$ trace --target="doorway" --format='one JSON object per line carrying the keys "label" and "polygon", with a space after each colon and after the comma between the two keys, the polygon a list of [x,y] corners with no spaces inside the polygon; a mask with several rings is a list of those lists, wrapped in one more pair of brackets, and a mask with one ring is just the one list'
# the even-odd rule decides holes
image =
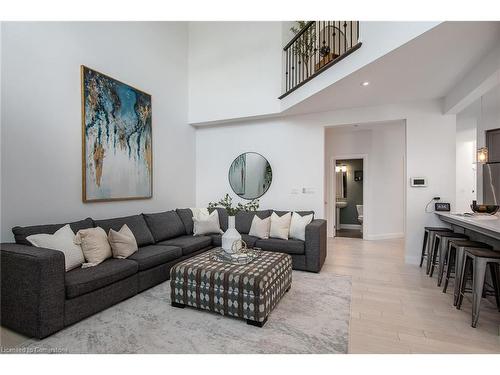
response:
{"label": "doorway", "polygon": [[[406,147],[406,129],[404,120],[393,121],[338,125],[325,128],[325,177],[324,181],[325,193],[325,215],[327,219],[327,233],[329,237],[335,237],[338,229],[359,229],[348,224],[362,226],[362,240],[375,240],[404,237],[405,229],[405,205],[406,183],[405,159]],[[337,195],[336,191],[337,181],[336,173],[337,161],[344,162],[353,159],[363,159],[362,170],[362,179],[357,186],[362,188],[362,205],[362,218],[358,219],[358,211],[355,207],[356,203],[351,207],[351,219],[355,214],[356,221],[347,222],[343,220],[342,207],[337,215]],[[346,195],[343,199],[347,199],[352,188],[346,187]],[[337,228],[335,215],[342,218]],[[346,184],[349,183],[349,174],[346,167]],[[354,171],[362,168],[353,168],[352,178],[354,178]],[[355,233],[358,237],[361,231]]]}
{"label": "doorway", "polygon": [[364,205],[363,204],[363,188],[364,160],[361,158],[354,158],[350,159],[335,159],[333,175],[335,176],[335,237],[363,238]]}

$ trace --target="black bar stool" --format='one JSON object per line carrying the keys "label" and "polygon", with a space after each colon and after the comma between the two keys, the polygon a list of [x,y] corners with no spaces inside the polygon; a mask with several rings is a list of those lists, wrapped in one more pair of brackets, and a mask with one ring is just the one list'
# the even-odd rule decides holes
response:
{"label": "black bar stool", "polygon": [[[491,246],[481,242],[465,240],[450,240],[448,250],[446,265],[445,279],[444,283],[443,292],[446,294],[450,278],[455,278],[454,293],[454,306],[456,306],[458,300],[459,290],[459,283],[462,264],[464,257],[465,250],[468,248],[476,248],[491,249]],[[454,276],[452,276],[452,271],[453,269]]]}
{"label": "black bar stool", "polygon": [[427,267],[426,271],[428,275],[432,277],[433,269],[436,264],[436,260],[441,241],[441,235],[452,234],[452,235],[456,234],[452,230],[447,231],[430,231],[431,240],[429,245],[429,249],[427,259]]}
{"label": "black bar stool", "polygon": [[423,262],[424,258],[427,258],[429,253],[430,243],[433,238],[433,236],[431,232],[442,231],[446,231],[451,232],[452,230],[448,228],[442,227],[425,227],[424,230],[424,234],[422,250],[421,254],[420,267],[422,267]]}
{"label": "black bar stool", "polygon": [[467,271],[471,269],[473,283],[472,288],[473,299],[472,308],[472,327],[476,328],[479,317],[480,304],[483,293],[484,284],[487,267],[489,264],[497,306],[500,312],[500,294],[499,283],[500,251],[495,251],[488,249],[472,249],[468,248],[465,252],[465,258],[462,267],[460,279],[460,290],[459,299],[457,305],[457,309],[460,309],[463,301],[463,297],[465,290],[465,286],[467,278]]}
{"label": "black bar stool", "polygon": [[431,269],[429,275],[431,278],[438,260],[438,278],[437,287],[441,286],[442,279],[443,277],[444,267],[447,255],[450,240],[469,240],[469,237],[466,235],[461,233],[445,232],[437,232],[435,236],[435,246],[432,250],[431,265]]}

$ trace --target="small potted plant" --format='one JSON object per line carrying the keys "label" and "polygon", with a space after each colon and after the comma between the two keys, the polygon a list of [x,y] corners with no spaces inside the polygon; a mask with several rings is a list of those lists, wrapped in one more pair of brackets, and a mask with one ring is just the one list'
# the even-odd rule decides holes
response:
{"label": "small potted plant", "polygon": [[[259,207],[259,200],[257,199],[251,201],[245,204],[239,203],[233,207],[232,199],[227,193],[222,199],[217,202],[210,202],[207,209],[211,212],[217,208],[221,208],[225,209],[228,215],[228,228],[222,237],[222,246],[223,250],[229,253],[240,250],[241,248],[241,236],[235,227],[235,215],[240,212],[245,212],[256,211]],[[240,241],[237,244],[236,249],[233,249],[233,245],[236,241]]]}

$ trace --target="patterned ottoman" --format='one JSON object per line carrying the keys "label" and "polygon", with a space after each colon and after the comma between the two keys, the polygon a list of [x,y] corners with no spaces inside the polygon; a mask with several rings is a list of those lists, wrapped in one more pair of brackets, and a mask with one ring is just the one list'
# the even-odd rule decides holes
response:
{"label": "patterned ottoman", "polygon": [[247,265],[238,265],[212,260],[213,250],[211,250],[176,264],[171,270],[171,306],[184,308],[186,305],[222,314],[246,319],[248,324],[262,327],[270,314],[284,294],[289,290],[292,280],[292,260],[290,255],[282,253],[262,251],[260,256]]}

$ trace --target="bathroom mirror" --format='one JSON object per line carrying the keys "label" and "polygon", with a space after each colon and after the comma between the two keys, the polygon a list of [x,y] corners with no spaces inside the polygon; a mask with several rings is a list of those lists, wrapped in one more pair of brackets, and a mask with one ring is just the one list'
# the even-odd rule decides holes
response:
{"label": "bathroom mirror", "polygon": [[260,198],[269,188],[272,181],[272,170],[268,161],[260,154],[253,152],[247,152],[236,157],[229,168],[229,182],[232,189],[236,194],[242,198],[250,200]]}
{"label": "bathroom mirror", "polygon": [[347,169],[346,165],[337,164],[335,168],[336,182],[336,198],[344,199],[347,198]]}

